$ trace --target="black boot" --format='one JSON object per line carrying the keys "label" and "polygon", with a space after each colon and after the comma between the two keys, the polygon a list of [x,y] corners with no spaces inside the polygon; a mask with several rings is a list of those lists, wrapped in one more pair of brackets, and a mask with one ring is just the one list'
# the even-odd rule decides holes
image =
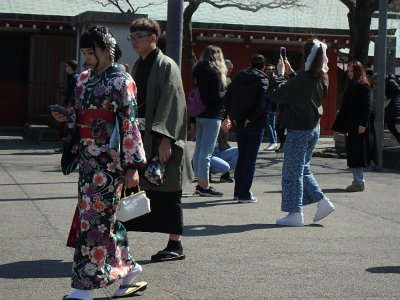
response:
{"label": "black boot", "polygon": [[220,183],[221,182],[233,183],[233,179],[231,177],[229,171],[221,175],[220,179]]}

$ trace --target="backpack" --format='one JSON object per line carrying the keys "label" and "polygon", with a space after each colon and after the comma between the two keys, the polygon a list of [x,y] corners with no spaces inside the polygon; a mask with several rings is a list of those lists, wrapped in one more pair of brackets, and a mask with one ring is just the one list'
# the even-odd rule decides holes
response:
{"label": "backpack", "polygon": [[199,115],[205,110],[205,106],[201,98],[199,87],[196,82],[196,80],[195,79],[193,87],[188,94],[187,99],[187,108],[188,116],[192,118],[195,117]]}

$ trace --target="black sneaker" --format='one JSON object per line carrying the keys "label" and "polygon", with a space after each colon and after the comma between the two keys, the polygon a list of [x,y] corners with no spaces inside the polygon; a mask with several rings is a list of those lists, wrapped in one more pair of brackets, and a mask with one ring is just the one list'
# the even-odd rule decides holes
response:
{"label": "black sneaker", "polygon": [[223,193],[217,191],[211,186],[207,189],[202,187],[198,185],[196,187],[195,193],[201,196],[219,197],[222,197],[223,195]]}
{"label": "black sneaker", "polygon": [[220,182],[227,183],[233,183],[233,179],[231,177],[229,172],[224,173],[223,176],[222,174],[220,178]]}

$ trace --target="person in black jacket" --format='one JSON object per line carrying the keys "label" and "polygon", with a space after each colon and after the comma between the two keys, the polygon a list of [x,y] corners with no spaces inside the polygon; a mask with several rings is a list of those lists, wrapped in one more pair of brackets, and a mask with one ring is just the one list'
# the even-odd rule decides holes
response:
{"label": "person in black jacket", "polygon": [[389,130],[393,135],[396,139],[399,144],[400,142],[400,86],[393,74],[389,74],[385,81],[385,94],[386,98],[391,102],[386,106],[385,111],[385,121]]}
{"label": "person in black jacket", "polygon": [[226,80],[227,69],[222,51],[218,46],[209,45],[203,51],[199,61],[195,66],[193,70],[194,79],[199,87],[202,102],[205,106],[205,110],[195,118],[196,126],[196,141],[195,150],[193,156],[193,165],[194,171],[198,184],[195,189],[195,193],[201,196],[209,196],[220,197],[224,194],[215,190],[210,184],[209,178],[210,162],[222,121],[224,116],[223,101],[227,85],[227,78]]}
{"label": "person in black jacket", "polygon": [[365,182],[363,174],[363,168],[368,166],[373,158],[371,137],[372,139],[371,122],[372,102],[370,85],[366,75],[365,69],[359,61],[354,61],[348,65],[348,76],[349,82],[342,97],[342,101],[339,112],[333,125],[333,130],[343,133],[345,136],[345,140],[347,159],[347,164],[353,174],[353,183],[346,188],[346,192],[362,192],[365,188]]}
{"label": "person in black jacket", "polygon": [[78,78],[77,67],[77,62],[74,60],[70,60],[66,63],[65,67],[65,71],[67,75],[67,86],[65,96],[64,98],[65,106],[69,107],[70,106],[74,106],[75,96],[75,89]]}
{"label": "person in black jacket", "polygon": [[[301,72],[295,74],[287,58],[281,56],[277,65],[278,76],[272,80],[268,93],[271,100],[285,105],[282,115],[280,127],[287,129],[287,134],[284,149],[284,159],[282,169],[282,194],[281,211],[289,213],[284,217],[277,219],[276,224],[282,226],[292,226],[299,227],[304,225],[304,218],[303,213],[304,207],[316,203],[317,209],[312,222],[317,222],[326,217],[336,209],[323,192],[311,170],[311,163],[312,155],[320,135],[320,121],[323,111],[322,107],[323,99],[327,95],[329,82],[327,49],[327,45],[317,39],[307,41],[304,45],[304,66]],[[284,75],[288,77],[287,81]]]}
{"label": "person in black jacket", "polygon": [[257,198],[253,196],[251,190],[254,174],[257,155],[263,137],[267,116],[264,107],[264,100],[269,83],[268,78],[264,71],[266,65],[266,61],[263,55],[257,54],[251,58],[251,67],[241,70],[232,81],[228,88],[225,101],[229,117],[234,122],[238,148],[238,159],[235,170],[234,176],[235,182],[234,193],[234,197],[240,203],[246,203],[257,202]]}

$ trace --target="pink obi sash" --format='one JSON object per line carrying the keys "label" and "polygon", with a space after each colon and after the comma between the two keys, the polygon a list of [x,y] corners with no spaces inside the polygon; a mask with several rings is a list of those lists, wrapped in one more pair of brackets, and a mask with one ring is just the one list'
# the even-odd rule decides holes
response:
{"label": "pink obi sash", "polygon": [[82,109],[79,110],[77,126],[79,130],[79,138],[107,139],[111,136],[111,132],[116,119],[115,113],[114,113],[108,109]]}

